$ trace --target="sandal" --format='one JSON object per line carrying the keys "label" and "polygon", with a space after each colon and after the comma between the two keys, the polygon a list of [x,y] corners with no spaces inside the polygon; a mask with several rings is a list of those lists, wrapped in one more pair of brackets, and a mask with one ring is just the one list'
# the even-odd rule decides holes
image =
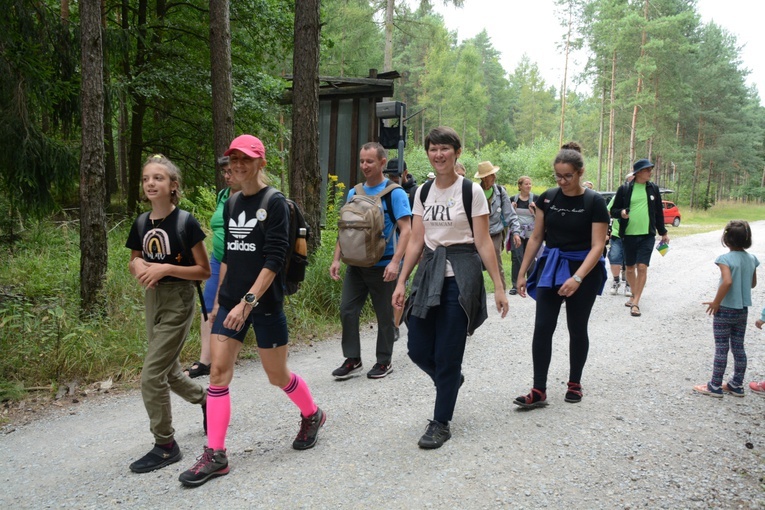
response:
{"label": "sandal", "polygon": [[569,403],[580,403],[583,395],[581,384],[572,382],[567,382],[568,389],[566,394],[564,400]]}
{"label": "sandal", "polygon": [[185,370],[186,375],[190,378],[194,378],[211,374],[210,373],[210,365],[201,363],[200,361],[196,361],[189,368]]}
{"label": "sandal", "polygon": [[633,302],[630,300],[625,303],[625,307],[628,307],[629,308],[633,306]]}
{"label": "sandal", "polygon": [[532,388],[530,393],[524,396],[520,396],[515,399],[513,403],[521,407],[529,409],[538,407],[542,407],[547,405],[546,398],[546,393],[539,390],[535,388]]}
{"label": "sandal", "polygon": [[765,397],[765,381],[755,382],[757,381],[753,381],[749,383],[749,387],[751,391],[755,394]]}
{"label": "sandal", "polygon": [[637,305],[632,304],[630,308],[630,315],[634,317],[639,317],[642,315],[638,305]]}

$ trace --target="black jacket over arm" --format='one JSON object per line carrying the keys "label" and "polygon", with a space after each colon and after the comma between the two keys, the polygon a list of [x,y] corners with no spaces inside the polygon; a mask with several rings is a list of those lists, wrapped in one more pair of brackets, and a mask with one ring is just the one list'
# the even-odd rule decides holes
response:
{"label": "black jacket over arm", "polygon": [[[649,234],[654,235],[658,232],[662,236],[668,234],[665,227],[661,195],[658,186],[654,183],[650,181],[646,183],[646,191],[649,207],[653,207],[653,214],[649,214]],[[621,211],[630,208],[631,197],[634,187],[634,181],[627,184],[621,185],[617,190],[610,213],[611,217],[619,220],[619,236],[624,237],[629,220],[621,218]]]}

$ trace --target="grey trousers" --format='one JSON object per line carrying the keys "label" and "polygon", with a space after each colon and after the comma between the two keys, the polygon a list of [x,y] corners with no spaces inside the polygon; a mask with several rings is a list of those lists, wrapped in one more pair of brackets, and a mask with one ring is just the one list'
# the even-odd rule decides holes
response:
{"label": "grey trousers", "polygon": [[377,335],[376,358],[377,363],[388,365],[391,360],[394,341],[394,316],[391,302],[397,281],[383,282],[384,267],[377,267],[365,268],[354,266],[347,266],[344,278],[340,310],[342,329],[342,345],[343,355],[347,358],[361,358],[360,335],[359,331],[360,323],[359,318],[367,297],[371,297],[373,307],[376,313],[378,329]]}
{"label": "grey trousers", "polygon": [[146,289],[145,298],[148,345],[141,376],[141,388],[144,404],[150,420],[150,429],[157,444],[167,444],[174,440],[170,394],[171,390],[185,400],[193,404],[202,404],[206,398],[206,391],[203,386],[183,374],[179,360],[179,356],[188,334],[194,316],[196,299],[193,283],[189,281],[160,283],[155,289]]}

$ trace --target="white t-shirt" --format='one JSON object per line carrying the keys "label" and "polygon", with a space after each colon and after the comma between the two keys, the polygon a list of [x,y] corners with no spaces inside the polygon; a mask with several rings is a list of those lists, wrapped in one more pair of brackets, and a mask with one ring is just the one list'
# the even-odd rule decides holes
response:
{"label": "white t-shirt", "polygon": [[[462,199],[462,182],[464,177],[460,176],[449,188],[443,189],[438,188],[434,182],[430,189],[424,207],[420,199],[421,187],[417,188],[413,207],[412,214],[422,218],[425,233],[424,240],[427,247],[433,250],[440,246],[449,246],[459,244],[474,244],[474,238],[465,211]],[[472,182],[472,218],[489,214],[489,206],[482,189],[478,184]],[[451,265],[447,262],[445,276],[454,276]]]}

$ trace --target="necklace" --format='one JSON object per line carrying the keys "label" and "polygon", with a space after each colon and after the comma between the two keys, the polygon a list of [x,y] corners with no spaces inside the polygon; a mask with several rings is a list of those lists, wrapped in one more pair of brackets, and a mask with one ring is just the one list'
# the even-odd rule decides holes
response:
{"label": "necklace", "polygon": [[167,217],[166,215],[165,217],[157,219],[148,218],[150,219],[152,229],[157,229],[164,221]]}

